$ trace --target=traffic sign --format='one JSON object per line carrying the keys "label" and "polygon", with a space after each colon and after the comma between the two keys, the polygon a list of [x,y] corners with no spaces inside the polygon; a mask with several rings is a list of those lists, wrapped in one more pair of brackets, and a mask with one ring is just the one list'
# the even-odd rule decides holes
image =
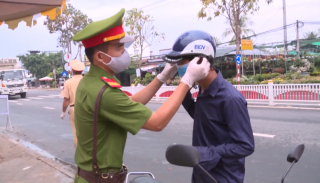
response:
{"label": "traffic sign", "polygon": [[252,40],[248,40],[242,39],[241,42],[241,49],[244,50],[253,50],[253,44]]}
{"label": "traffic sign", "polygon": [[67,71],[63,71],[62,73],[62,77],[67,77],[68,75]]}
{"label": "traffic sign", "polygon": [[64,56],[64,60],[67,62],[70,62],[72,58],[72,55],[70,53],[66,53]]}
{"label": "traffic sign", "polygon": [[64,69],[67,71],[71,71],[71,67],[70,67],[69,63],[67,63],[64,65]]}
{"label": "traffic sign", "polygon": [[242,60],[242,58],[240,54],[239,53],[236,57],[236,62],[237,64],[241,64]]}

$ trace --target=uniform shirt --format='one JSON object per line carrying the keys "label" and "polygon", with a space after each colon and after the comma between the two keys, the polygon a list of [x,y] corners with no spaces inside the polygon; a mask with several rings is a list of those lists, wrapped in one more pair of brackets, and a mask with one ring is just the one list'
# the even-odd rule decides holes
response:
{"label": "uniform shirt", "polygon": [[[197,148],[201,156],[200,164],[206,170],[220,183],[242,183],[244,179],[245,169],[245,157],[253,153],[254,149],[254,139],[247,107],[247,102],[240,92],[231,85],[228,81],[223,78],[219,70],[216,70],[217,76],[215,80],[201,94],[201,87],[196,101],[195,103],[190,93],[187,94],[183,102],[183,106],[194,120],[192,145]],[[212,182],[211,179],[198,168],[194,168],[192,178],[194,183],[205,183]]]}
{"label": "uniform shirt", "polygon": [[62,97],[70,99],[70,101],[69,105],[73,105],[75,104],[75,100],[76,92],[78,85],[81,79],[83,78],[82,75],[74,75],[72,78],[67,80],[64,85],[64,89],[62,90],[61,95]]}
{"label": "uniform shirt", "polygon": [[[127,131],[134,135],[135,135],[152,115],[152,111],[141,103],[133,102],[121,89],[109,87],[104,91],[101,100],[97,128],[97,162],[102,173],[113,172],[117,172],[121,169],[123,162],[123,155],[127,137]],[[80,168],[87,171],[92,171],[93,130],[94,106],[98,93],[106,83],[100,79],[102,77],[106,77],[110,79],[114,79],[119,82],[116,78],[111,76],[103,70],[93,65],[92,65],[89,72],[82,79],[79,84],[76,95],[75,112],[76,130],[78,141],[75,156],[75,161]],[[75,182],[84,183],[86,181],[77,175]]]}

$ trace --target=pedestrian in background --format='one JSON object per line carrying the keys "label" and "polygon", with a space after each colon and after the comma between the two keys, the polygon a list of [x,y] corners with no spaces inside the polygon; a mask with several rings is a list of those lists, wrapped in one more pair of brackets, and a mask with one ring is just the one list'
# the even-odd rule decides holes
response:
{"label": "pedestrian in background", "polygon": [[76,92],[79,83],[82,78],[82,73],[85,67],[83,63],[81,61],[77,60],[71,60],[70,64],[72,71],[73,77],[65,82],[64,84],[64,88],[61,93],[62,97],[64,98],[63,103],[61,118],[62,119],[64,119],[66,110],[67,110],[68,106],[70,106],[69,111],[69,115],[72,129],[74,145],[76,148],[77,144],[77,141],[75,125],[74,120],[74,108]]}

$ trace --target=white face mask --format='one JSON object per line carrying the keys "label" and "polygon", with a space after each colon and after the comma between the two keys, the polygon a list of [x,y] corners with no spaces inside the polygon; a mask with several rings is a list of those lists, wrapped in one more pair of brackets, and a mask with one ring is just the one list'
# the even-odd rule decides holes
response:
{"label": "white face mask", "polygon": [[107,56],[111,58],[111,61],[108,63],[103,62],[103,64],[109,67],[114,73],[118,73],[122,72],[126,69],[127,69],[130,64],[131,60],[129,53],[125,50],[121,56],[117,57],[113,57],[101,51],[100,52]]}

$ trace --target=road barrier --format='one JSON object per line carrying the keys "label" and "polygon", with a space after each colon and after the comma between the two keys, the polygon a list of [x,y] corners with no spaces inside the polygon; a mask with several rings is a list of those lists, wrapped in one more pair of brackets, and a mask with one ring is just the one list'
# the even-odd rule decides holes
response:
{"label": "road barrier", "polygon": [[9,105],[8,99],[9,101],[8,95],[0,95],[0,115],[5,115],[7,116],[6,125],[6,130],[10,131],[14,131],[13,130],[10,118]]}
{"label": "road barrier", "polygon": [[[235,88],[242,93],[243,96],[248,100],[256,100],[269,101],[269,105],[274,105],[274,101],[303,101],[316,102],[320,102],[320,84],[275,84],[270,80],[268,84],[254,85],[234,85]],[[177,86],[162,86],[159,90],[155,95],[154,98],[156,101],[160,101],[162,99],[166,99],[173,93]],[[129,97],[140,91],[144,86],[139,87],[123,87],[122,89]],[[198,93],[198,89],[192,88],[191,91],[192,95],[196,100]]]}

